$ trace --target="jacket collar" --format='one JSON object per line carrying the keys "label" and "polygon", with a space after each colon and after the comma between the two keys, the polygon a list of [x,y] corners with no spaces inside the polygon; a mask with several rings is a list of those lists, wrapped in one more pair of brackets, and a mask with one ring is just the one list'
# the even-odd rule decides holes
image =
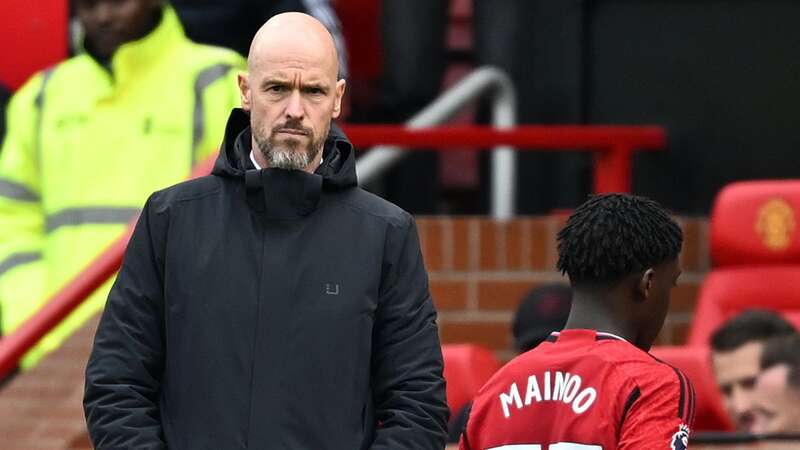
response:
{"label": "jacket collar", "polygon": [[248,203],[255,212],[264,214],[267,219],[286,220],[301,218],[311,213],[317,208],[322,192],[322,186],[323,178],[319,175],[297,170],[267,169],[260,170],[248,170],[245,175],[246,194]]}
{"label": "jacket collar", "polygon": [[265,215],[270,219],[292,219],[306,216],[315,210],[324,191],[337,191],[356,187],[355,157],[353,147],[339,128],[333,123],[323,150],[323,162],[314,174],[296,170],[285,170],[271,168],[256,170],[249,159],[251,148],[251,131],[249,125],[249,116],[240,109],[233,109],[226,128],[225,138],[212,174],[218,176],[230,178],[244,178],[248,205],[253,211]]}

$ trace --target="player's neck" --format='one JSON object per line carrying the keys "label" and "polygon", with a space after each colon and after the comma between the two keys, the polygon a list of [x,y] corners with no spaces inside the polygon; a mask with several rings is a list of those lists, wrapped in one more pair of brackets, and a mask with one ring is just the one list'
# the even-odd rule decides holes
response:
{"label": "player's neck", "polygon": [[564,329],[590,329],[614,334],[625,339],[630,342],[634,342],[636,338],[636,333],[619,314],[614,311],[613,301],[608,301],[611,299],[605,299],[593,297],[589,298],[583,296],[578,292],[574,292],[571,311]]}

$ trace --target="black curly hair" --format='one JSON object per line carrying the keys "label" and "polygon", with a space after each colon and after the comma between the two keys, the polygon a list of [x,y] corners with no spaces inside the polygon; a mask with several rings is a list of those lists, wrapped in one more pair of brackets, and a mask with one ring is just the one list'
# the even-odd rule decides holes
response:
{"label": "black curly hair", "polygon": [[605,194],[592,196],[575,210],[557,236],[559,257],[557,268],[564,274],[568,275],[573,285],[608,285],[618,282],[626,276],[677,258],[682,246],[683,236],[681,229],[665,210],[655,201],[642,197],[625,194]]}

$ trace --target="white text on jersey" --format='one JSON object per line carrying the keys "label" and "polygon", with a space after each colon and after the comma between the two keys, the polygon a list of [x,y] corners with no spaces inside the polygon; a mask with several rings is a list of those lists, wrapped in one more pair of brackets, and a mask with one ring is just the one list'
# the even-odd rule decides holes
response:
{"label": "white text on jersey", "polygon": [[552,377],[550,371],[546,371],[542,376],[542,385],[540,389],[539,380],[535,374],[528,377],[524,403],[516,382],[512,383],[507,393],[500,393],[499,398],[505,418],[510,418],[510,407],[512,403],[518,409],[530,406],[533,401],[539,402],[546,401],[560,401],[571,406],[573,411],[577,414],[581,414],[591,407],[597,396],[597,391],[591,387],[587,387],[581,390],[582,380],[578,374],[563,373],[557,370]]}

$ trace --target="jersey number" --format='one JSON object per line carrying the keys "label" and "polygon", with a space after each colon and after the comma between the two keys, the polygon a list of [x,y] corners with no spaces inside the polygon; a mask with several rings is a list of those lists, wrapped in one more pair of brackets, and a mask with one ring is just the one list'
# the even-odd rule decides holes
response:
{"label": "jersey number", "polygon": [[[563,442],[561,443],[550,444],[547,448],[549,450],[603,450],[601,445],[589,445]],[[516,444],[512,445],[506,445],[498,447],[494,447],[486,450],[543,450],[542,445],[536,444]]]}

